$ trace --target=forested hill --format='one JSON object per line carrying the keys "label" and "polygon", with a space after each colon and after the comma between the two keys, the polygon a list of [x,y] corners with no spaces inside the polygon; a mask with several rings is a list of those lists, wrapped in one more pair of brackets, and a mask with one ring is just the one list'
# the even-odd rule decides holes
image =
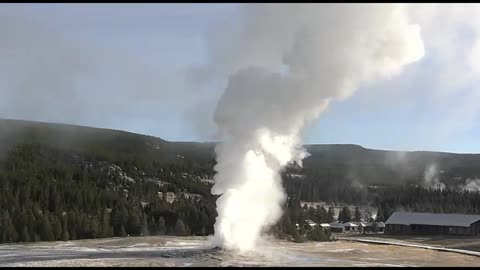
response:
{"label": "forested hill", "polygon": [[0,243],[23,241],[47,241],[164,233],[204,235],[212,233],[216,214],[215,207],[215,197],[210,194],[214,158],[212,144],[171,142],[157,138],[119,131],[67,125],[10,120],[0,120]]}
{"label": "forested hill", "polygon": [[[213,173],[214,157],[213,143],[184,142],[170,142],[159,138],[122,131],[87,127],[71,125],[0,119],[0,157],[15,145],[29,143],[35,143],[75,153],[82,153],[86,158],[104,160],[112,162],[126,160],[149,164],[153,162],[160,164],[175,164],[190,170],[201,170],[210,177]],[[461,182],[468,178],[480,178],[480,154],[458,154],[435,152],[410,152],[377,150],[367,149],[357,145],[307,145],[306,148],[311,156],[304,160],[304,167],[298,174],[315,177],[315,182],[328,182],[332,180],[363,185],[402,185],[406,183],[418,183],[423,180],[425,171],[429,165],[436,165],[437,171],[444,182],[454,184]]]}
{"label": "forested hill", "polygon": [[213,153],[213,144],[209,143],[185,142],[169,142],[159,138],[122,131],[71,125],[36,122],[29,121],[0,119],[0,153],[4,153],[13,146],[21,143],[36,144],[40,144],[64,150],[71,150],[77,152],[81,152],[89,156],[108,159],[123,158],[137,159],[143,161],[155,161],[160,163],[181,162],[186,165],[196,166],[189,163],[197,163],[208,162],[214,158]]}
{"label": "forested hill", "polygon": [[415,151],[410,152],[402,151],[391,151],[367,149],[356,145],[309,145],[305,147],[311,155],[311,156],[304,161],[304,166],[306,170],[335,174],[339,173],[348,178],[362,184],[366,184],[379,185],[379,184],[392,185],[408,183],[418,183],[423,180],[426,169],[432,165],[436,165],[436,170],[442,180],[448,182],[453,180],[462,181],[468,178],[480,178],[480,154],[458,154],[437,152]]}
{"label": "forested hill", "polygon": [[[212,235],[216,215],[215,202],[217,197],[210,194],[214,172],[215,156],[213,143],[179,142],[169,142],[158,138],[121,131],[59,124],[0,119],[0,243],[23,241],[47,241],[164,233],[182,235]],[[291,232],[292,224],[304,222],[304,216],[299,215],[300,200],[311,201],[343,202],[360,205],[368,203],[381,206],[383,217],[387,217],[396,208],[431,211],[466,211],[477,214],[480,210],[480,198],[478,194],[468,194],[422,190],[406,183],[420,183],[427,165],[436,164],[438,169],[438,178],[443,182],[454,185],[468,178],[480,178],[480,155],[471,155],[425,152],[402,152],[371,150],[354,145],[307,145],[311,156],[305,160],[303,168],[291,166],[283,173],[283,180],[286,191],[290,198],[286,203],[288,210],[276,228],[277,232]],[[329,221],[322,209],[311,211],[311,218],[321,222]],[[378,185],[384,185],[384,189],[378,189]]]}

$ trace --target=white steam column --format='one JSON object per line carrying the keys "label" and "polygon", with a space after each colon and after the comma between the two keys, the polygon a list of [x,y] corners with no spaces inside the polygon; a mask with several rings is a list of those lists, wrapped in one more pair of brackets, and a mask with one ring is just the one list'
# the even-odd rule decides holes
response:
{"label": "white steam column", "polygon": [[[218,244],[226,248],[241,251],[253,250],[264,229],[277,222],[281,216],[281,204],[286,200],[281,182],[280,171],[290,162],[300,162],[307,154],[302,148],[302,129],[325,110],[331,101],[341,100],[350,96],[360,85],[397,74],[407,65],[420,59],[425,54],[419,26],[410,23],[404,6],[391,4],[263,4],[245,6],[246,21],[237,38],[243,42],[241,48],[230,42],[224,42],[226,51],[242,56],[241,63],[230,74],[227,86],[217,105],[214,118],[222,137],[222,142],[216,149],[217,159],[215,183],[212,189],[212,194],[222,194],[217,203],[218,216],[216,221],[214,238]],[[262,62],[262,52],[269,56]]]}

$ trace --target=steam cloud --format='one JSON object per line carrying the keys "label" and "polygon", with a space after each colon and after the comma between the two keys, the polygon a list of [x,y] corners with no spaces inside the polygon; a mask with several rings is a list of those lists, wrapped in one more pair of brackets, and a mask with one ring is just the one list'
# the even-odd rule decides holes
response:
{"label": "steam cloud", "polygon": [[440,181],[438,176],[438,172],[436,164],[431,164],[425,169],[424,176],[424,186],[428,188],[437,189],[443,190],[445,188],[445,184]]}
{"label": "steam cloud", "polygon": [[480,189],[480,179],[476,178],[474,179],[466,179],[465,184],[462,186],[461,184],[460,188],[465,191],[479,191]]}
{"label": "steam cloud", "polygon": [[212,189],[212,194],[222,194],[217,203],[217,217],[214,240],[219,244],[227,248],[244,251],[253,249],[265,229],[277,222],[281,215],[281,206],[286,198],[281,183],[280,171],[288,164],[294,162],[299,163],[308,155],[302,147],[302,132],[307,125],[324,111],[332,101],[342,100],[350,96],[361,86],[383,78],[388,78],[402,71],[405,66],[418,60],[425,54],[419,26],[410,23],[403,5],[304,4],[300,5],[285,4],[279,5],[245,5],[246,23],[235,40],[241,40],[241,46],[234,42],[222,42],[226,47],[218,50],[231,53],[231,58],[241,55],[243,60],[237,65],[230,67],[227,86],[217,105],[214,117],[222,138],[222,143],[216,147],[217,159],[215,183]]}
{"label": "steam cloud", "polygon": [[[424,176],[423,186],[426,188],[437,189],[443,190],[447,187],[444,183],[440,181],[438,174],[438,169],[436,164],[431,164],[425,169]],[[480,179],[476,178],[467,178],[463,184],[457,185],[457,191],[470,191],[475,192],[480,191]],[[450,188],[456,189],[455,188],[450,186]]]}

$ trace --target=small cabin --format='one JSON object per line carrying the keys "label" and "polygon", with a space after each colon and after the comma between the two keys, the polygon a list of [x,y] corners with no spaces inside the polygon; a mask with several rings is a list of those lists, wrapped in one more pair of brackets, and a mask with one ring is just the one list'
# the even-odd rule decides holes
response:
{"label": "small cabin", "polygon": [[326,223],[322,223],[318,225],[325,231],[326,230],[330,230],[330,224]]}
{"label": "small cabin", "polygon": [[351,222],[346,222],[344,223],[343,224],[343,225],[345,229],[345,231],[354,232],[358,232],[359,230],[359,225],[356,224]]}
{"label": "small cabin", "polygon": [[343,224],[337,222],[329,223],[331,232],[341,233],[345,232],[345,228]]}

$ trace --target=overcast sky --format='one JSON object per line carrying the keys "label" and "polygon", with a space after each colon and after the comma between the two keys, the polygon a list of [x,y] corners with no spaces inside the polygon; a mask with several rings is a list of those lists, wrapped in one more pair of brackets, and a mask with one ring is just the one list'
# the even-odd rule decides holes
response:
{"label": "overcast sky", "polygon": [[[225,76],[223,72],[240,60],[228,55],[221,55],[222,61],[211,61],[212,57],[218,57],[216,38],[218,32],[234,33],[243,22],[239,6],[233,4],[3,4],[0,7],[0,118],[8,118],[66,123],[118,129],[156,136],[173,141],[206,141],[215,139],[215,127],[212,121],[212,114],[217,101],[225,86]],[[425,48],[425,57],[408,67],[399,76],[363,87],[347,100],[333,103],[306,133],[306,143],[351,143],[377,149],[446,151],[451,152],[480,152],[480,128],[478,124],[480,108],[480,92],[478,88],[480,69],[480,5],[466,5],[414,6],[411,10],[411,21],[420,25]],[[225,64],[209,66],[212,62]]]}

